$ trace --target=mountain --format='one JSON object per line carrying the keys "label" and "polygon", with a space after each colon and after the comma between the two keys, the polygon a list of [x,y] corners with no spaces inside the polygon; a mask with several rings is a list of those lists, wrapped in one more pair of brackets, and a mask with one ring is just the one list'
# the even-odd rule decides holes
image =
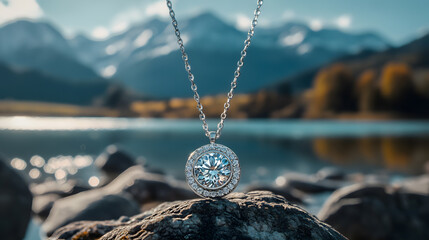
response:
{"label": "mountain", "polygon": [[0,64],[0,100],[22,100],[48,102],[65,103],[80,105],[91,105],[95,99],[103,96],[108,90],[112,83],[100,80],[83,83],[72,82],[63,80],[32,70],[15,70],[3,64]]}
{"label": "mountain", "polygon": [[52,76],[75,81],[84,81],[97,78],[98,74],[91,68],[80,62],[74,54],[74,50],[70,45],[67,39],[64,38],[61,33],[48,23],[38,22],[34,22],[26,20],[21,20],[5,25],[0,28],[0,61],[18,68],[29,69],[35,69],[41,72]]}
{"label": "mountain", "polygon": [[[106,76],[112,76],[131,88],[159,97],[187,97],[190,93],[186,74],[178,48],[175,35],[170,22],[154,19],[148,22],[137,25],[125,32],[103,41],[93,41],[82,36],[73,39],[72,44],[81,60]],[[381,37],[372,33],[352,34],[333,29],[314,31],[304,24],[298,23],[287,23],[282,26],[274,28],[264,28],[259,25],[245,61],[237,92],[249,92],[256,91],[262,87],[273,83],[283,78],[320,65],[346,54],[365,49],[381,50],[389,46],[388,42]],[[222,93],[227,91],[247,33],[227,24],[211,13],[204,13],[188,19],[179,20],[179,24],[195,77],[201,95]]]}
{"label": "mountain", "polygon": [[129,61],[129,59],[139,58],[139,55],[142,51],[147,52],[154,48],[165,44],[165,41],[157,42],[152,41],[153,36],[158,36],[169,26],[167,22],[163,22],[157,19],[152,20],[132,27],[125,32],[102,41],[91,40],[84,35],[78,35],[70,41],[70,45],[72,46],[80,60],[96,69],[98,72],[102,73],[105,68],[109,66],[117,66],[122,63]]}
{"label": "mountain", "polygon": [[286,78],[278,83],[273,84],[267,88],[272,89],[292,89],[293,92],[299,92],[308,89],[312,86],[313,80],[320,68],[337,63],[345,64],[350,71],[357,75],[368,69],[380,70],[384,65],[390,62],[398,62],[405,63],[417,71],[427,69],[429,69],[429,34],[399,47],[391,47],[383,51],[374,51],[368,50],[355,54],[346,55],[329,62],[319,67],[307,70]]}
{"label": "mountain", "polygon": [[[33,69],[51,77],[74,82],[84,82],[93,81],[99,74],[144,94],[161,98],[176,97],[188,97],[190,93],[187,77],[170,21],[154,19],[133,26],[124,32],[101,41],[95,41],[83,35],[79,35],[72,39],[66,39],[50,23],[19,21],[0,27],[0,61],[17,69]],[[286,23],[281,26],[268,28],[259,25],[248,52],[236,92],[254,92],[283,78],[324,64],[342,56],[364,49],[380,50],[389,47],[388,42],[377,34],[369,33],[352,34],[335,29],[325,29],[314,31],[303,23]],[[186,19],[179,19],[179,25],[201,95],[224,93],[228,90],[247,32],[239,30],[210,13],[205,13]]]}

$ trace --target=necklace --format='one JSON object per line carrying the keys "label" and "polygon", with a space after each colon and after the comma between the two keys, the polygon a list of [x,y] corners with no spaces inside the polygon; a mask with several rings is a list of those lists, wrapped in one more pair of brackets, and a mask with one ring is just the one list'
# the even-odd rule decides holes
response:
{"label": "necklace", "polygon": [[241,68],[244,64],[244,60],[256,27],[261,10],[263,0],[257,0],[257,5],[251,25],[247,35],[241,55],[237,63],[237,67],[234,73],[234,77],[231,83],[231,88],[227,95],[227,99],[224,105],[224,110],[220,116],[220,121],[217,125],[217,131],[209,131],[208,125],[206,119],[194,79],[194,75],[191,71],[188,55],[185,50],[184,44],[172,6],[171,0],[166,0],[167,5],[179,46],[191,86],[199,113],[199,119],[203,122],[202,126],[206,136],[210,139],[210,144],[205,145],[197,149],[191,153],[186,163],[185,172],[187,182],[191,189],[198,195],[202,197],[221,197],[226,195],[233,191],[237,186],[240,178],[240,166],[238,157],[231,149],[221,144],[215,143],[221,134],[230,104],[234,94],[234,90],[237,86],[237,81],[240,75]]}

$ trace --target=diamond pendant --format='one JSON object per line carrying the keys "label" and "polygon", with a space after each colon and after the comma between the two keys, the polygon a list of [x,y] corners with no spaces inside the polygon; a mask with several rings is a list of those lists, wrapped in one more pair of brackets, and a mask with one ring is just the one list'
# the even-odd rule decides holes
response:
{"label": "diamond pendant", "polygon": [[240,176],[240,169],[238,157],[231,149],[223,145],[215,143],[210,143],[199,148],[191,153],[186,164],[185,173],[188,185],[198,195],[202,197],[209,197],[211,198],[224,196],[232,192],[238,184]]}

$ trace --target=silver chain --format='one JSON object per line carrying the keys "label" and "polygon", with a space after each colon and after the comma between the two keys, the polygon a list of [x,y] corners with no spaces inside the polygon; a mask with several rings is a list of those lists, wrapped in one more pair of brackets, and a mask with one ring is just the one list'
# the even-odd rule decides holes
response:
{"label": "silver chain", "polygon": [[244,59],[247,54],[247,50],[249,47],[251,42],[251,38],[253,37],[255,28],[258,23],[258,18],[261,12],[261,8],[263,4],[263,0],[257,0],[257,6],[254,12],[254,16],[251,25],[250,29],[248,32],[246,40],[244,42],[244,47],[242,51],[241,50],[241,55],[237,63],[237,67],[234,73],[234,77],[231,83],[231,88],[227,95],[227,100],[224,104],[224,109],[220,116],[220,121],[217,126],[217,131],[209,131],[208,125],[206,119],[205,113],[203,111],[203,107],[200,101],[200,97],[197,91],[197,86],[194,80],[194,76],[191,71],[191,67],[189,61],[188,55],[185,50],[184,43],[181,37],[181,35],[175,15],[173,9],[171,0],[166,0],[167,6],[169,9],[169,14],[172,20],[172,23],[180,50],[182,54],[182,58],[184,62],[185,68],[188,74],[188,78],[191,83],[191,89],[194,93],[194,99],[197,104],[197,108],[199,111],[199,117],[203,124],[202,126],[205,132],[205,135],[210,138],[210,141],[213,142],[220,137],[222,130],[224,126],[224,122],[227,117],[227,112],[230,107],[230,103],[232,99],[234,94],[234,90],[237,86],[237,81],[240,75],[241,68],[244,63]]}

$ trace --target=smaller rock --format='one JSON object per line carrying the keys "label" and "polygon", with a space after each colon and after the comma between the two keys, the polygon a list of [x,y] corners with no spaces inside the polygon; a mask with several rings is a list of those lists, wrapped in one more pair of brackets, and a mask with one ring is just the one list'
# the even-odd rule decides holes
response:
{"label": "smaller rock", "polygon": [[43,183],[30,185],[32,186],[30,188],[34,196],[44,195],[55,194],[61,197],[65,197],[79,193],[85,191],[90,190],[91,188],[85,185],[83,185],[79,184],[76,180],[68,180],[67,182],[63,183],[59,183],[55,181],[48,181]]}
{"label": "smaller rock", "polygon": [[59,195],[55,194],[46,194],[42,195],[39,195],[34,197],[32,207],[32,212],[43,220],[45,220],[48,216],[53,206],[55,201],[61,198]]}
{"label": "smaller rock", "polygon": [[334,167],[326,167],[321,169],[316,173],[317,180],[318,179],[323,180],[346,180],[347,176],[347,175],[345,172],[338,168]]}
{"label": "smaller rock", "polygon": [[1,239],[14,240],[20,240],[24,238],[31,215],[32,195],[24,179],[13,169],[6,164],[6,160],[0,158],[0,233]]}
{"label": "smaller rock", "polygon": [[163,175],[155,174],[146,172],[144,168],[140,166],[135,166],[128,169],[120,175],[109,184],[102,188],[104,192],[108,192],[112,194],[117,194],[126,193],[130,194],[135,201],[142,205],[147,203],[156,201],[160,202],[171,201],[195,198],[196,196],[186,185],[184,182],[171,179]]}
{"label": "smaller rock", "polygon": [[51,212],[43,225],[43,228],[49,236],[58,228],[75,221],[86,220],[101,220],[116,219],[122,216],[131,216],[139,213],[140,211],[139,205],[128,197],[116,195],[104,195],[83,193],[79,193],[80,197],[75,197],[76,195],[60,199],[55,202]]}
{"label": "smaller rock", "polygon": [[[98,214],[89,208],[100,203],[103,208],[99,210],[104,213],[98,215],[106,217],[98,220],[105,220],[117,218],[118,211],[122,208],[123,216],[128,211],[135,210],[135,206],[139,207],[148,203],[171,201],[183,199],[196,198],[195,194],[185,187],[183,182],[168,180],[166,176],[148,173],[144,171],[143,167],[139,166],[135,166],[128,169],[107,185],[103,187],[79,193],[59,200],[55,202],[50,213],[43,226],[46,232],[50,234],[56,229],[78,218],[81,220],[94,220],[94,216],[84,213]],[[99,201],[107,195],[122,196],[127,199],[119,202],[117,209],[113,208]]]}
{"label": "smaller rock", "polygon": [[304,175],[305,174],[288,173],[283,176],[285,179],[285,183],[279,187],[289,188],[292,189],[296,189],[306,193],[320,193],[325,192],[334,191],[339,188],[344,184],[336,181],[330,180],[320,180],[312,176]]}
{"label": "smaller rock", "polygon": [[117,175],[123,172],[132,166],[137,164],[134,158],[130,156],[130,155],[123,151],[118,149],[115,145],[111,145],[106,148],[106,150],[96,158],[95,165],[99,167],[102,170],[109,175]]}
{"label": "smaller rock", "polygon": [[325,203],[318,215],[322,219],[346,236],[351,239],[384,240],[423,239],[429,239],[429,231],[426,230],[429,225],[429,195],[409,192],[405,192],[401,189],[396,189],[388,185],[372,184],[357,184],[336,190]]}
{"label": "smaller rock", "polygon": [[405,191],[409,191],[427,195],[429,195],[429,174],[425,174],[418,177],[415,177],[407,179],[398,185],[399,188]]}

